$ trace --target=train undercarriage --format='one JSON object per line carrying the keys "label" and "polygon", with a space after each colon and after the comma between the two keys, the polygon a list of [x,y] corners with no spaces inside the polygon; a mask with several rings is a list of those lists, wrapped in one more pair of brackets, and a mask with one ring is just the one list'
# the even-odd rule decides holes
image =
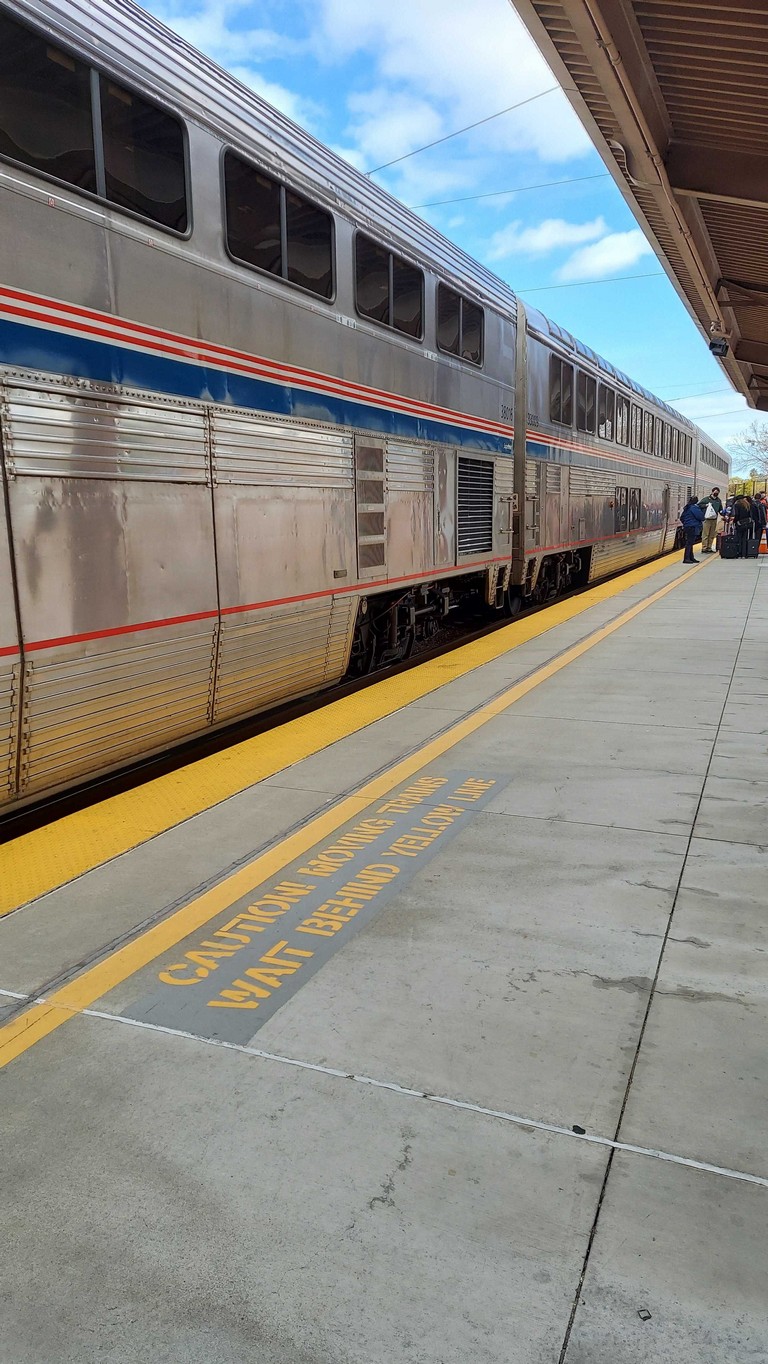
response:
{"label": "train undercarriage", "polygon": [[407,660],[416,646],[432,639],[450,618],[456,622],[512,616],[522,609],[546,603],[588,582],[591,549],[587,548],[528,559],[524,585],[511,583],[509,567],[417,586],[401,592],[378,594],[361,598],[348,669],[348,676],[356,677]]}

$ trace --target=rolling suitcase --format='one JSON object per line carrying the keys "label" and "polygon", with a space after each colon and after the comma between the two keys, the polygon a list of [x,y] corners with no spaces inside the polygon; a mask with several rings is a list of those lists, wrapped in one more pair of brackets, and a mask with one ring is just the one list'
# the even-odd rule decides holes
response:
{"label": "rolling suitcase", "polygon": [[759,557],[760,539],[757,535],[753,534],[747,542],[746,557],[750,559]]}
{"label": "rolling suitcase", "polygon": [[721,559],[734,559],[738,557],[738,539],[736,535],[731,532],[722,534],[719,548]]}

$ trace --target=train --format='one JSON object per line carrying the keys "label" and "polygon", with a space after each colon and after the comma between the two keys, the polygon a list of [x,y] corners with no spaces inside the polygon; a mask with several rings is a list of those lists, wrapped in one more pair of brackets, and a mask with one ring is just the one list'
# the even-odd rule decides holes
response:
{"label": "train", "polygon": [[515,295],[508,285],[129,0],[0,0],[0,435],[3,505],[0,514],[0,807],[9,811],[197,736],[403,658],[457,610],[507,614],[659,555],[674,544],[678,511],[690,494],[728,483],[729,457],[689,421]]}

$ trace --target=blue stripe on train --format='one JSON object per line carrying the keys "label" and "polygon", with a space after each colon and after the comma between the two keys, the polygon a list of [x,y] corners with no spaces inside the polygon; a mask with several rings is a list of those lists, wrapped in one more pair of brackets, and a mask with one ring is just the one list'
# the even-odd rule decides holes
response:
{"label": "blue stripe on train", "polygon": [[460,445],[479,450],[511,454],[511,439],[486,432],[469,430],[453,424],[319,393],[315,393],[207,366],[120,347],[110,343],[0,319],[0,364],[135,388],[151,392],[250,409],[266,413],[371,430],[386,435]]}

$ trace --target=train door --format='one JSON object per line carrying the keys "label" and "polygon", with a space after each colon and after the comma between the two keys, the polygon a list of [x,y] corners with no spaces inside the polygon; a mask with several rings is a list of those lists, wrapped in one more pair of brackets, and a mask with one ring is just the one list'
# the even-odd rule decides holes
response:
{"label": "train door", "polygon": [[456,561],[456,530],[455,525],[456,505],[455,452],[442,448],[437,450],[435,468],[435,509],[434,513],[435,535],[435,566],[440,567],[454,565]]}

